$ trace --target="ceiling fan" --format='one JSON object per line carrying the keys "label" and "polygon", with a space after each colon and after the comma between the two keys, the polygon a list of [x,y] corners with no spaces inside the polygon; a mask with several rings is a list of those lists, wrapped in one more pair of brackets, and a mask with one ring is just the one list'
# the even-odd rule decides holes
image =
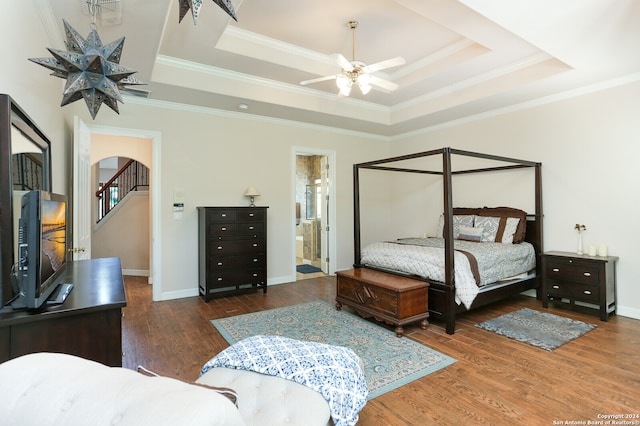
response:
{"label": "ceiling fan", "polygon": [[397,57],[369,65],[355,59],[355,30],[358,25],[358,21],[352,20],[347,22],[347,26],[352,30],[352,60],[350,61],[340,54],[335,54],[331,55],[342,69],[340,74],[333,75],[302,81],[300,85],[306,85],[335,79],[339,90],[339,96],[349,96],[353,84],[357,84],[363,95],[367,94],[373,86],[380,88],[385,91],[392,91],[398,88],[397,84],[371,74],[371,73],[385,69],[405,64],[405,59],[401,57]]}

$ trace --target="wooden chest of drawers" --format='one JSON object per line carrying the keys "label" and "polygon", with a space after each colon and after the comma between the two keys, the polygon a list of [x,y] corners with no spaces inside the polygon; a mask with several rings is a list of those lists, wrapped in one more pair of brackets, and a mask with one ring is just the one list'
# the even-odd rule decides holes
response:
{"label": "wooden chest of drawers", "polygon": [[336,307],[339,311],[343,305],[350,306],[364,318],[371,317],[389,324],[396,325],[395,331],[397,336],[401,337],[404,333],[403,325],[421,320],[422,329],[428,327],[428,283],[423,281],[408,278],[365,268],[358,268],[350,270],[337,272],[337,284]]}
{"label": "wooden chest of drawers", "polygon": [[611,256],[604,257],[583,255],[563,252],[548,252],[541,255],[542,269],[542,299],[544,308],[548,307],[549,301],[567,301],[573,307],[576,301],[598,306],[600,320],[607,321],[610,314],[616,314],[616,286],[615,263],[619,258]]}
{"label": "wooden chest of drawers", "polygon": [[207,301],[216,296],[222,296],[243,291],[252,291],[261,286],[265,294],[267,289],[267,207],[198,207],[199,239],[199,294]]}

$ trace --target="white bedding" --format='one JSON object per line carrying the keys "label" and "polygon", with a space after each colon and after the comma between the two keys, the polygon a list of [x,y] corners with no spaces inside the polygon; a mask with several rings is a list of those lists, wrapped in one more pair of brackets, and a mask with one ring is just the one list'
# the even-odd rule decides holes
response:
{"label": "white bedding", "polygon": [[[454,257],[456,296],[456,303],[462,303],[468,310],[479,291],[479,286],[490,284],[535,269],[535,252],[532,245],[525,242],[517,244],[474,242],[455,240],[454,245]],[[370,244],[362,250],[361,261],[363,265],[391,270],[437,281],[444,282],[444,238],[411,238],[398,240],[394,242],[382,242]],[[477,260],[479,283],[475,278],[468,258],[462,251],[469,253]]]}

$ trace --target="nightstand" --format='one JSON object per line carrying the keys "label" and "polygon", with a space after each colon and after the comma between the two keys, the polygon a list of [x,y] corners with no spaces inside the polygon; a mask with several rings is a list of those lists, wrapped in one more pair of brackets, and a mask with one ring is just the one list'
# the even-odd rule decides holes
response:
{"label": "nightstand", "polygon": [[597,256],[581,255],[574,253],[552,251],[541,254],[542,276],[542,297],[543,307],[547,308],[550,300],[563,302],[567,301],[573,309],[576,301],[598,306],[601,321],[607,321],[610,314],[616,314],[616,283],[615,264],[619,257],[612,256],[601,257]]}

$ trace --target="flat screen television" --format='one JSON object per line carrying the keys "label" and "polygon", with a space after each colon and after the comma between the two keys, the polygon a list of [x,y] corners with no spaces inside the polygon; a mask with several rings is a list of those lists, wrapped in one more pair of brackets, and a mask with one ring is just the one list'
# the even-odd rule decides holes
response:
{"label": "flat screen television", "polygon": [[13,309],[24,308],[37,309],[48,301],[63,302],[72,287],[66,284],[61,289],[59,280],[65,269],[66,263],[67,209],[66,196],[39,190],[33,190],[23,194],[21,202],[21,216],[19,221],[18,244],[17,278],[19,290],[18,298],[12,303]]}

